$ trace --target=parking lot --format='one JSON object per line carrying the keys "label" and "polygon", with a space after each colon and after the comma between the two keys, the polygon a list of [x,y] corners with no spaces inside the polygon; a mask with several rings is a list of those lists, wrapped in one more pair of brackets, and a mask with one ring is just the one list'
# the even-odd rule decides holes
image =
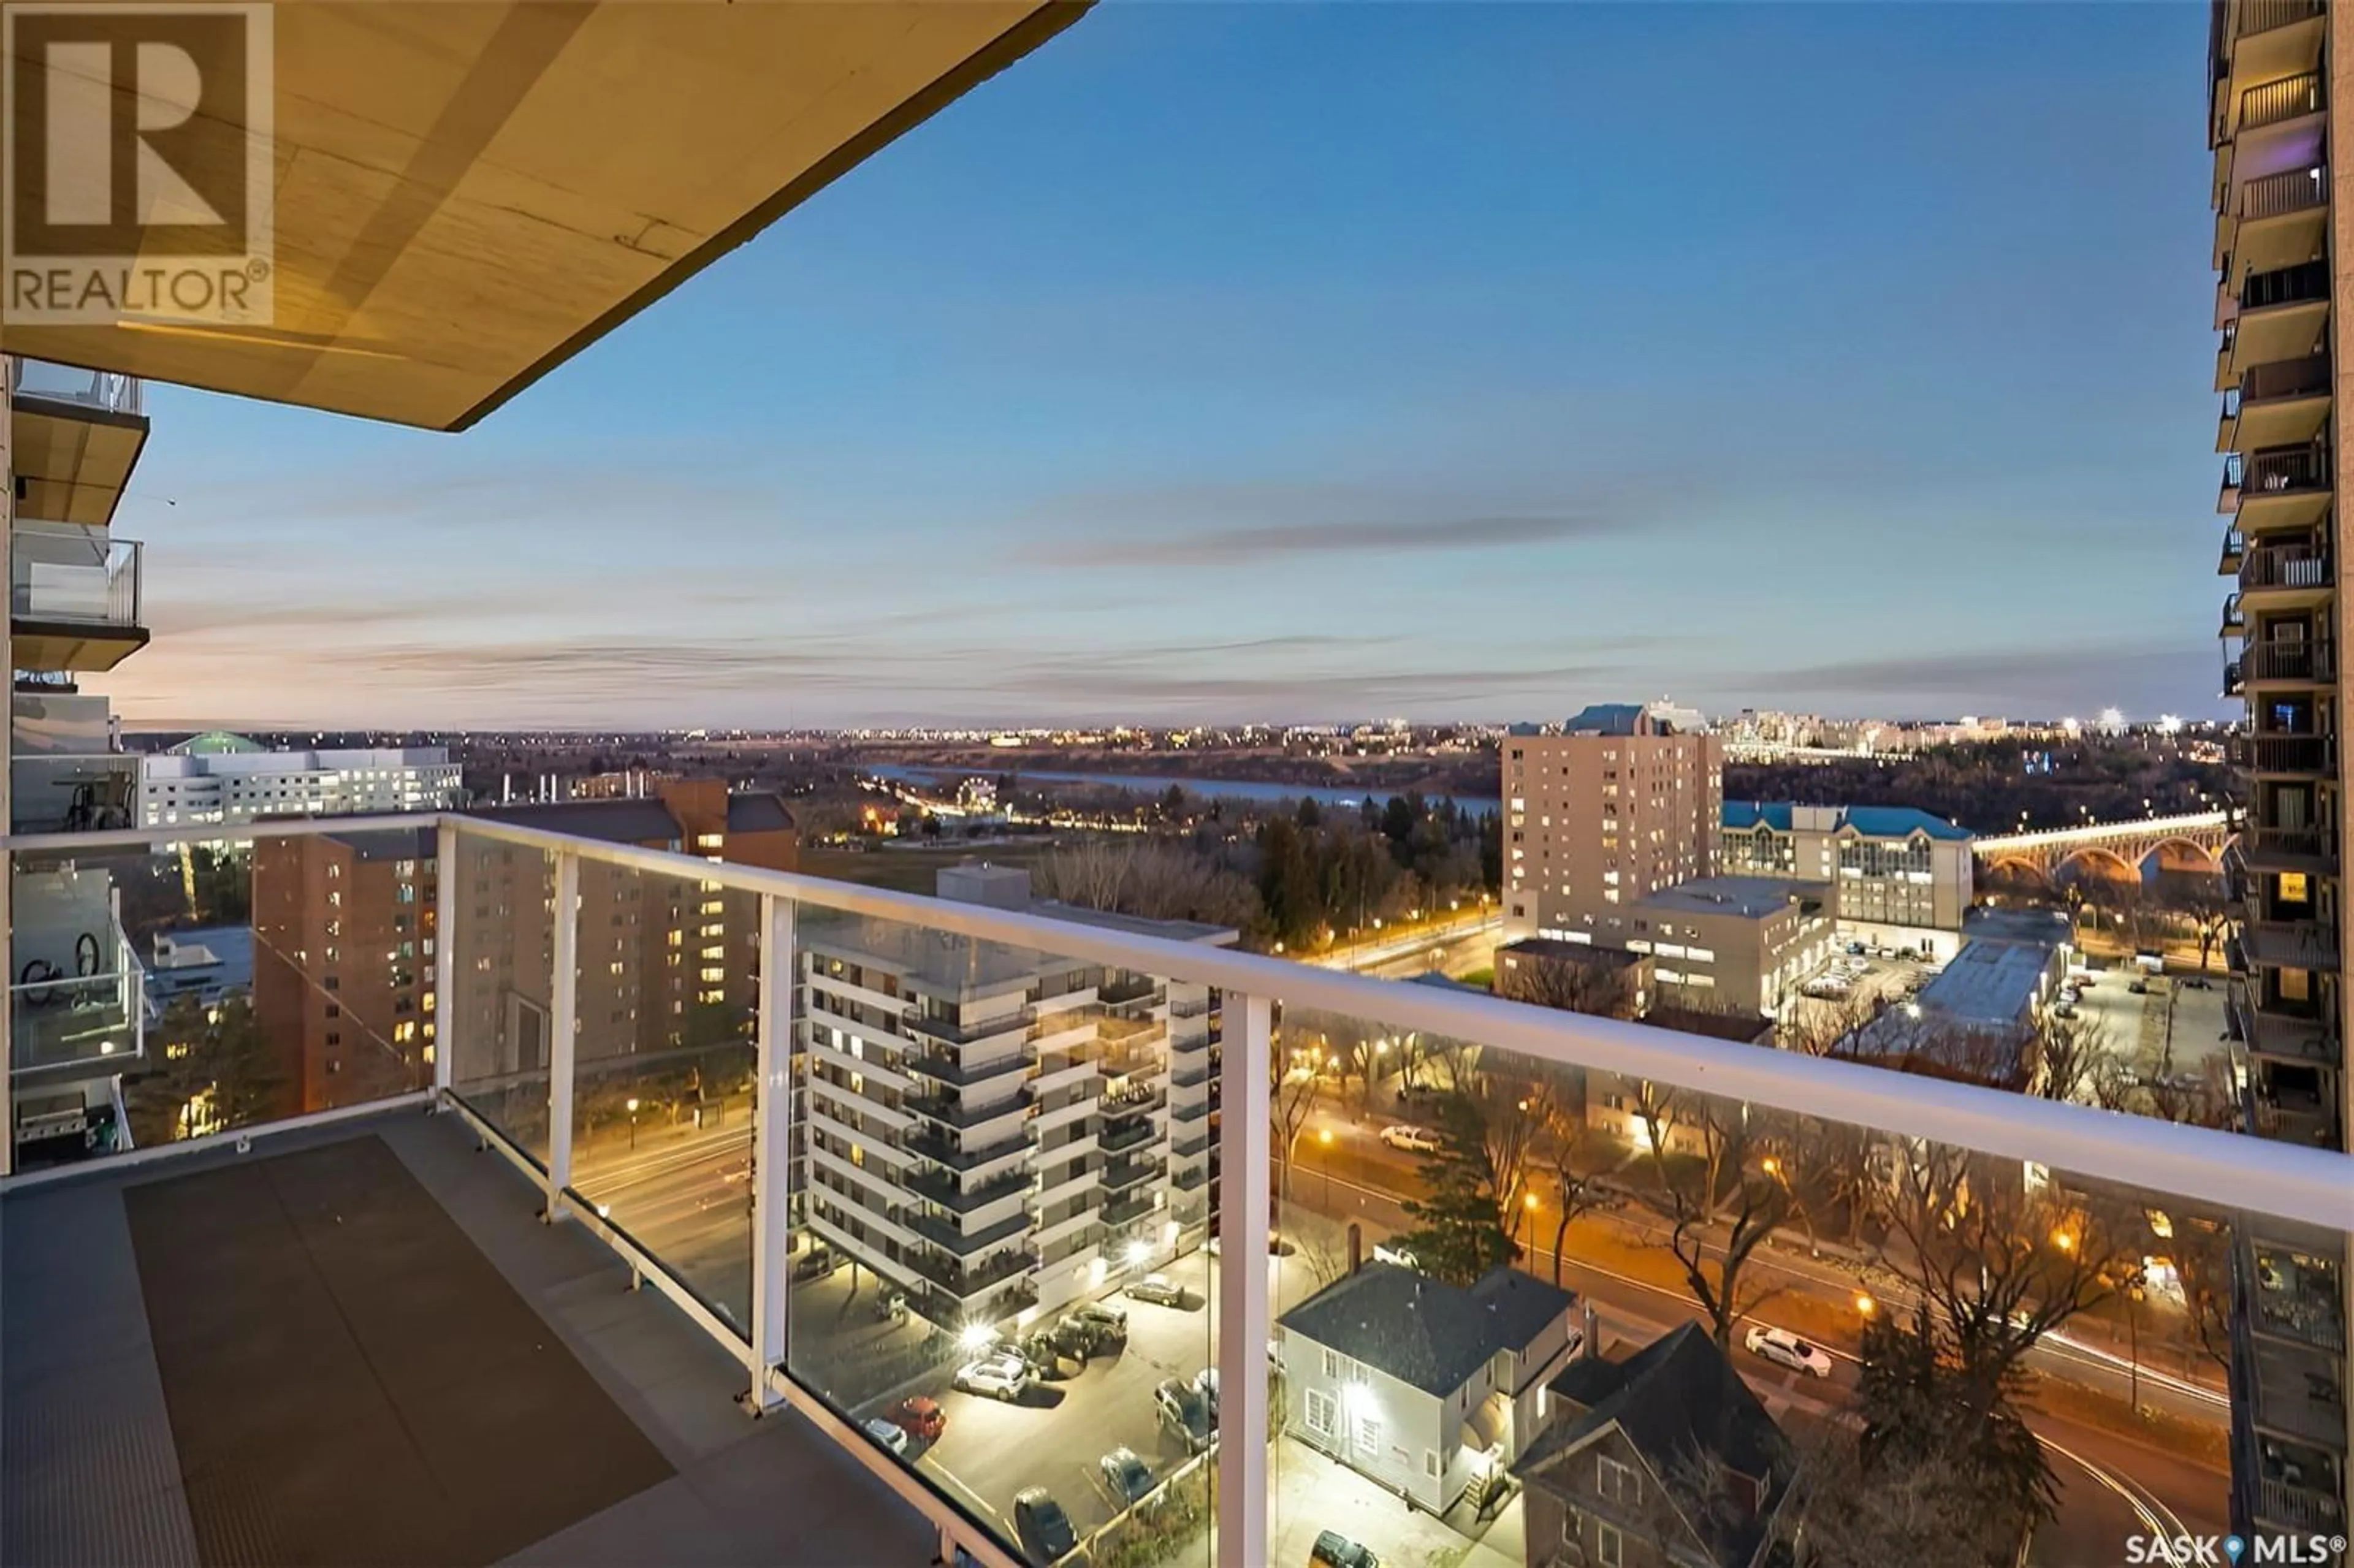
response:
{"label": "parking lot", "polygon": [[[2129,968],[2096,969],[2089,982],[2084,983],[2074,1011],[2097,1027],[2102,1046],[2145,1081],[2164,1072],[2179,1075],[2200,1074],[2210,1058],[2229,1054],[2224,1038],[2224,992],[2221,981],[2209,976],[2206,986],[2195,984],[2197,977],[2169,976],[2147,977]],[[2140,993],[2131,989],[2137,981],[2147,988]]]}
{"label": "parking lot", "polygon": [[[920,1393],[938,1399],[948,1420],[938,1439],[912,1447],[908,1454],[933,1479],[1012,1534],[1013,1495],[1030,1486],[1044,1486],[1065,1510],[1081,1538],[1109,1520],[1119,1508],[1097,1467],[1101,1456],[1122,1445],[1135,1450],[1160,1480],[1186,1461],[1189,1449],[1159,1420],[1152,1391],[1165,1378],[1190,1380],[1213,1361],[1210,1259],[1197,1252],[1163,1269],[1188,1292],[1182,1306],[1159,1306],[1118,1294],[1106,1298],[1128,1315],[1128,1343],[1117,1353],[1094,1357],[1074,1376],[1034,1383],[1018,1402],[1008,1403],[952,1389],[956,1359],[941,1362],[908,1385],[878,1392],[854,1407],[859,1416],[879,1415],[907,1393]],[[913,1344],[919,1334],[899,1330]]]}

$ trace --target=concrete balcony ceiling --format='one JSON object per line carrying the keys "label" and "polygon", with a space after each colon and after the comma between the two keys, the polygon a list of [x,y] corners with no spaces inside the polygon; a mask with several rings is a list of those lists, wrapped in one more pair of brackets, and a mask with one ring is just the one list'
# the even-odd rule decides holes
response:
{"label": "concrete balcony ceiling", "polygon": [[400,0],[370,5],[287,5],[275,9],[275,321],[264,327],[153,322],[8,327],[8,350],[59,362],[432,429],[463,429],[906,132],[1076,20],[1085,4],[1014,0],[657,5],[605,1],[457,5]]}
{"label": "concrete balcony ceiling", "polygon": [[[147,440],[149,421],[143,415],[79,405],[19,389],[11,407],[8,433],[10,467],[21,490],[17,508],[23,514],[93,526],[109,524]],[[8,330],[8,348],[15,350],[19,329]]]}

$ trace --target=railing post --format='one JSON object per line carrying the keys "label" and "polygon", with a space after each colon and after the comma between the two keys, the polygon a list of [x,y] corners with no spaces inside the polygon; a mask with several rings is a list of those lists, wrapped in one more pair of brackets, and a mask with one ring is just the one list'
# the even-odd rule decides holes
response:
{"label": "railing post", "polygon": [[557,855],[553,942],[547,1190],[544,1217],[553,1222],[566,1213],[564,1192],[570,1184],[576,1047],[579,859],[574,852],[559,851]]}
{"label": "railing post", "polygon": [[788,1257],[792,1081],[792,1010],[798,978],[794,901],[773,895],[761,895],[759,1000],[756,1049],[757,1096],[752,1144],[753,1212],[749,1407],[756,1414],[781,1402],[768,1374],[786,1359],[788,1348]]}
{"label": "railing post", "polygon": [[1216,1556],[1219,1568],[1263,1568],[1268,1558],[1268,1490],[1272,1482],[1267,1344],[1271,1331],[1269,1254],[1271,1185],[1270,1109],[1271,1001],[1264,996],[1227,994],[1224,1000],[1225,1033],[1220,1065],[1219,1205],[1215,1222],[1219,1243],[1217,1349],[1220,1390],[1217,1457]]}
{"label": "railing post", "polygon": [[435,890],[433,967],[433,1005],[423,1022],[432,1038],[432,1086],[440,1093],[448,1094],[454,1083],[453,1043],[447,1038],[442,1021],[450,1017],[456,974],[454,943],[460,850],[459,831],[453,820],[445,813],[437,827],[435,843]]}

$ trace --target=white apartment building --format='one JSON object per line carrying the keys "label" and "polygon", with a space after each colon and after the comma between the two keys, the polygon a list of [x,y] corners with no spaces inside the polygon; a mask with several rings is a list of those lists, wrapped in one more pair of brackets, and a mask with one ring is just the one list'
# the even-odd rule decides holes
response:
{"label": "white apartment building", "polygon": [[1721,862],[1727,874],[1788,878],[1824,885],[1831,890],[1839,935],[1844,939],[1951,960],[1962,945],[1962,927],[1974,896],[1974,834],[1951,821],[1912,808],[1806,805],[1780,802],[1726,801],[1722,808]]}
{"label": "white apartment building", "polygon": [[214,731],[140,760],[139,818],[143,828],[192,824],[241,824],[270,816],[381,813],[443,810],[463,804],[460,768],[442,747],[304,751],[268,749],[243,736]]}
{"label": "white apartment building", "polygon": [[[802,933],[802,997],[794,1012],[808,1226],[818,1237],[905,1289],[920,1312],[944,1325],[1028,1321],[1123,1275],[1141,1272],[1206,1236],[1213,1200],[1212,1150],[1219,1025],[1212,990],[881,920]],[[1013,910],[1031,907],[1027,873],[981,864],[942,871],[941,896]],[[1234,930],[1184,922],[1155,922],[1042,903],[1056,917],[1215,945],[1235,941]]]}

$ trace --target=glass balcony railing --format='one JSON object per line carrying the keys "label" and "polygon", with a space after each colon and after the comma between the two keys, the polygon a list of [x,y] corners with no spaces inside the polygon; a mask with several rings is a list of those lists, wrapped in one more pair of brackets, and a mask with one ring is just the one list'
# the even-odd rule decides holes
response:
{"label": "glass balcony railing", "polygon": [[13,618],[21,620],[100,628],[136,629],[143,625],[142,597],[143,544],[87,530],[19,523],[14,534],[11,556]]}
{"label": "glass balcony railing", "polygon": [[54,403],[67,403],[114,414],[139,415],[143,410],[143,383],[137,376],[88,370],[21,357],[11,362],[10,387],[12,397]]}
{"label": "glass balcony railing", "polygon": [[[1887,1560],[1939,1568],[2018,1561],[2121,1561],[2154,1519],[2193,1537],[2338,1518],[2346,1463],[2346,1290],[2354,1157],[2084,1106],[1063,921],[457,818],[249,827],[201,843],[138,832],[16,853],[19,953],[37,906],[119,911],[133,951],[201,950],[149,1017],[144,1054],[112,1078],[138,1147],[296,1125],[329,1107],[440,1102],[515,1168],[482,1191],[580,1224],[742,1363],[758,1404],[791,1404],[982,1561],[1235,1568],[1305,1561],[1331,1531],[1382,1562],[1522,1562],[1524,1542],[1603,1562],[1636,1535],[1729,1508],[1755,1555],[1926,1516],[1942,1523]],[[1105,1060],[1065,1104],[964,1141],[950,1126],[821,1119],[811,1074],[844,1071],[789,983],[815,956],[903,970],[920,995],[1036,997],[1104,969],[1221,992],[1218,1121],[1139,1117],[1104,1136],[1104,1085],[1128,1079],[1143,1111],[1161,1090],[1130,1057],[1134,1020],[1076,1009],[1056,1061]],[[2275,1118],[2314,1115],[2326,1070],[2283,1055],[2234,1064],[2216,1046],[2223,1083]],[[1595,1457],[1594,1436],[1628,1407],[1664,1415],[1650,1503]],[[19,1137],[70,1118],[40,1083],[14,1084]],[[64,1138],[23,1162],[103,1157],[111,1144]],[[1041,1538],[1032,1488],[1049,1492],[1070,1533]],[[1099,1460],[1124,1447],[1143,1467],[1113,1482]]]}

